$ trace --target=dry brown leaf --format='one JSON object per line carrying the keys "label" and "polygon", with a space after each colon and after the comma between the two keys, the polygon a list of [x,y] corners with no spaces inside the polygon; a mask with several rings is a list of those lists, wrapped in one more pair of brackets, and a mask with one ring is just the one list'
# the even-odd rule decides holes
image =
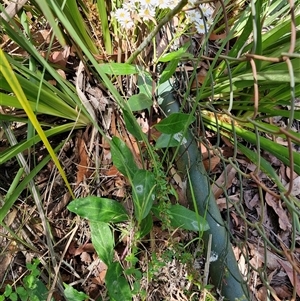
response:
{"label": "dry brown leaf", "polygon": [[87,173],[88,169],[88,156],[86,148],[86,145],[84,141],[81,137],[78,137],[77,140],[77,144],[79,160],[79,163],[77,167],[76,184],[77,187],[84,179]]}
{"label": "dry brown leaf", "polygon": [[199,71],[197,73],[196,77],[193,81],[191,88],[194,89],[195,89],[201,86],[204,82],[207,74],[207,70],[205,68],[201,67]]}
{"label": "dry brown leaf", "polygon": [[[292,182],[292,185],[291,194],[294,196],[300,195],[300,176],[299,176],[295,178],[294,178]],[[290,183],[289,183],[285,185],[285,187],[288,191],[290,187]]]}
{"label": "dry brown leaf", "polygon": [[266,193],[265,199],[268,205],[273,208],[273,209],[278,216],[279,224],[280,228],[285,231],[291,229],[292,226],[289,218],[288,217],[286,210],[283,209],[281,205],[281,201],[270,194],[268,193]]}
{"label": "dry brown leaf", "polygon": [[282,260],[278,260],[278,261],[287,274],[289,279],[292,284],[296,289],[297,294],[300,298],[300,276],[299,274],[297,275],[296,273],[296,279],[294,278],[293,271],[291,264]]}
{"label": "dry brown leaf", "polygon": [[213,156],[215,157],[212,157],[203,161],[203,164],[207,172],[208,171],[213,171],[215,167],[219,164],[220,160],[221,159],[217,156]]}
{"label": "dry brown leaf", "polygon": [[222,173],[215,183],[212,186],[212,191],[216,199],[218,199],[223,193],[223,187],[225,190],[228,189],[232,184],[232,182],[235,177],[236,173],[236,171],[230,164],[228,165],[227,165],[225,170]]}
{"label": "dry brown leaf", "polygon": [[266,264],[267,267],[272,271],[279,268],[280,266],[278,261],[280,260],[279,256],[268,250],[267,249],[266,259],[267,257],[267,262],[265,262],[265,255],[264,257],[265,250],[263,247],[257,246],[252,244],[248,242],[248,244],[250,251],[251,258],[250,263],[256,268],[258,268],[262,266],[262,264]]}

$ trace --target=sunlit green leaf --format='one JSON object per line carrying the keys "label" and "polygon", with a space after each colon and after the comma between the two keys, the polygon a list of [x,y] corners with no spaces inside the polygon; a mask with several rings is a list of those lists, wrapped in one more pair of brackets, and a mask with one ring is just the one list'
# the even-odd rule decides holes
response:
{"label": "sunlit green leaf", "polygon": [[182,58],[183,57],[189,58],[188,57],[192,58],[192,55],[187,51],[190,45],[190,41],[189,43],[187,43],[182,47],[177,50],[178,51],[173,51],[169,53],[164,55],[164,56],[159,58],[159,62],[169,62],[173,60],[177,60]]}
{"label": "sunlit green leaf", "polygon": [[135,215],[139,223],[147,216],[150,211],[152,206],[155,199],[155,190],[154,192],[156,181],[155,183],[155,178],[153,173],[147,170],[139,170],[134,174],[132,186],[133,192],[133,196],[135,211]]}
{"label": "sunlit green leaf", "polygon": [[180,132],[181,131],[188,125],[195,121],[195,117],[191,117],[187,114],[181,113],[173,113],[166,118],[161,121],[157,124],[155,126],[157,129],[159,131],[166,134],[175,134]]}
{"label": "sunlit green leaf", "polygon": [[146,135],[143,133],[141,128],[135,119],[133,118],[132,113],[126,110],[123,110],[123,112],[126,128],[130,134],[134,136],[138,141],[141,141],[145,139]]}
{"label": "sunlit green leaf", "polygon": [[[193,211],[185,207],[178,204],[174,204],[176,205],[173,205],[169,208],[167,213],[165,212],[162,214],[166,214],[169,219],[172,227],[175,228],[181,228],[187,230],[200,232],[205,231],[209,229],[209,226],[207,222],[203,217],[198,215]],[[154,214],[159,218],[160,218],[160,212],[158,206],[154,206],[152,209]]]}
{"label": "sunlit green leaf", "polygon": [[112,63],[99,64],[100,69],[107,74],[112,75],[120,76],[121,75],[128,75],[135,74],[139,72],[139,68],[137,66],[125,63],[118,63],[110,62]]}
{"label": "sunlit green leaf", "polygon": [[87,219],[91,221],[112,222],[119,222],[124,221],[128,219],[127,213],[124,207],[118,202],[114,200],[92,196],[88,196],[84,198],[79,198],[74,200],[67,206],[68,210],[77,214],[82,217]]}
{"label": "sunlit green leaf", "polygon": [[132,153],[126,144],[121,139],[117,137],[113,137],[111,143],[110,142],[112,158],[114,164],[119,171],[125,176],[129,178],[133,178],[134,174],[137,172],[138,168],[136,164]]}
{"label": "sunlit green leaf", "polygon": [[132,296],[130,288],[128,283],[125,278],[123,274],[123,270],[119,262],[113,262],[109,267],[106,273],[105,280],[106,286],[111,300],[122,301],[127,301],[132,300]]}
{"label": "sunlit green leaf", "polygon": [[102,222],[97,222],[91,221],[90,223],[91,237],[92,242],[97,254],[102,261],[109,267],[113,261],[114,249],[114,238],[111,230],[108,223]]}
{"label": "sunlit green leaf", "polygon": [[64,294],[67,300],[70,301],[83,301],[88,299],[90,297],[85,294],[85,293],[77,291],[76,289],[69,285],[65,283],[63,283],[64,287],[65,287]]}
{"label": "sunlit green leaf", "polygon": [[129,107],[132,111],[138,111],[146,109],[149,109],[152,105],[153,103],[152,98],[143,93],[139,93],[139,94],[134,95],[129,98],[127,103]]}

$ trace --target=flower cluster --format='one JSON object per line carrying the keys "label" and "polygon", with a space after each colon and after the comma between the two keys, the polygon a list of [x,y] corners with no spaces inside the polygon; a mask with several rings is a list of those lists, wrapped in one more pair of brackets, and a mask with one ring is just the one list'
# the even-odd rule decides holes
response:
{"label": "flower cluster", "polygon": [[207,3],[205,4],[196,4],[197,0],[189,0],[188,4],[187,5],[187,9],[185,13],[187,18],[187,22],[191,24],[194,24],[196,30],[199,34],[203,34],[207,31],[208,31],[210,27],[213,23],[213,19],[212,17],[213,13],[213,9]]}
{"label": "flower cluster", "polygon": [[[155,22],[155,14],[157,9],[167,9],[165,8],[173,9],[178,4],[180,0],[124,0],[122,7],[117,9],[113,14],[114,17],[122,27],[126,29],[130,29],[134,27],[136,21],[144,22],[147,21],[151,21]],[[190,0],[185,8],[185,11],[187,22],[194,25],[198,33],[205,33],[205,25],[207,30],[213,22],[212,17],[213,12],[211,8],[208,4],[197,4],[197,0]]]}

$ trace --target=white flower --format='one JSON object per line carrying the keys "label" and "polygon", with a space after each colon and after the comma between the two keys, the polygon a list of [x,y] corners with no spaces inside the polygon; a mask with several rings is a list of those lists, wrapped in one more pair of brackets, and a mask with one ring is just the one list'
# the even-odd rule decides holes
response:
{"label": "white flower", "polygon": [[204,34],[205,32],[205,25],[202,19],[201,19],[197,22],[195,22],[195,27],[198,33],[200,34]]}
{"label": "white flower", "polygon": [[143,20],[144,21],[152,20],[155,16],[155,8],[141,8],[140,12],[139,10],[139,15]]}
{"label": "white flower", "polygon": [[134,25],[134,23],[129,12],[129,11],[126,10],[122,8],[120,8],[115,11],[114,16],[116,19],[120,24],[123,28],[127,29],[131,29]]}
{"label": "white flower", "polygon": [[208,28],[209,28],[213,25],[214,21],[212,17],[207,17],[206,20],[207,18],[206,23]]}
{"label": "white flower", "polygon": [[197,10],[189,10],[191,11],[186,11],[186,15],[190,21],[190,23],[197,22],[198,22],[198,20],[202,19],[200,12]]}
{"label": "white flower", "polygon": [[134,0],[130,0],[125,2],[124,2],[122,6],[123,8],[124,9],[128,11],[129,12],[135,12],[137,9],[136,1]]}
{"label": "white flower", "polygon": [[202,12],[204,16],[209,17],[211,17],[213,13],[213,9],[207,4],[201,4],[200,3],[199,8]]}
{"label": "white flower", "polygon": [[127,18],[130,18],[130,14],[129,11],[128,11],[123,8],[119,8],[115,11],[114,16],[119,23],[121,19],[122,20],[123,20]]}
{"label": "white flower", "polygon": [[157,4],[158,8],[163,9],[169,8],[170,7],[169,0],[159,0],[157,1],[158,5]]}
{"label": "white flower", "polygon": [[158,6],[158,1],[156,0],[140,0],[141,9],[142,8],[147,9],[145,8],[154,9]]}

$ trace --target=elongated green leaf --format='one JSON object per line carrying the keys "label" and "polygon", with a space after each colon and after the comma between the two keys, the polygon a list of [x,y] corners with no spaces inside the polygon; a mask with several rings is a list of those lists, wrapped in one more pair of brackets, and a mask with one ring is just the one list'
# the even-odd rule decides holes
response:
{"label": "elongated green leaf", "polygon": [[141,128],[135,119],[133,118],[132,113],[127,110],[123,110],[123,112],[126,128],[130,134],[134,136],[138,141],[141,141],[145,139],[146,135],[143,133]]}
{"label": "elongated green leaf", "polygon": [[151,98],[145,94],[144,93],[141,93],[134,95],[129,98],[127,103],[129,107],[132,111],[139,111],[144,109],[148,109],[149,110],[153,103]]}
{"label": "elongated green leaf", "polygon": [[170,207],[168,213],[169,211],[169,215],[171,222],[172,227],[176,228],[179,227],[186,230],[197,231],[205,231],[209,229],[209,226],[207,222],[203,217],[196,214],[195,212],[188,209],[178,204],[177,204]]}
{"label": "elongated green leaf", "polygon": [[174,134],[178,133],[184,129],[186,125],[187,121],[189,123],[188,125],[195,121],[195,117],[189,118],[191,117],[187,114],[181,113],[173,113],[166,118],[161,121],[157,124],[155,126],[157,129],[159,131],[166,134]]}
{"label": "elongated green leaf", "polygon": [[182,58],[183,57],[188,57],[192,58],[192,55],[187,51],[190,45],[190,42],[189,42],[184,45],[184,46],[180,48],[177,51],[173,51],[167,54],[160,58],[159,57],[159,62],[169,62],[173,60],[178,60]]}
{"label": "elongated green leaf", "polygon": [[[291,162],[289,156],[289,150],[285,147],[275,142],[263,137],[259,137],[260,141],[260,144],[261,148],[271,153],[285,164],[289,166],[290,166]],[[237,134],[244,139],[249,142],[255,145],[256,143],[256,135],[253,133],[249,131],[243,130],[239,128],[237,128]],[[293,151],[294,165],[294,170],[299,176],[300,174],[300,153]]]}
{"label": "elongated green leaf", "polygon": [[136,74],[139,72],[139,68],[137,66],[125,63],[118,63],[110,62],[112,63],[99,64],[100,69],[107,74],[112,75],[118,76],[123,75],[127,75]]}
{"label": "elongated green leaf", "polygon": [[112,158],[113,162],[116,167],[122,174],[128,178],[133,178],[134,174],[137,172],[138,168],[134,160],[133,154],[132,154],[130,150],[125,143],[121,139],[117,137],[113,137],[110,146],[111,146],[111,150]]}
{"label": "elongated green leaf", "polygon": [[[10,159],[14,157],[19,153],[29,148],[41,140],[40,136],[36,135],[28,140],[19,143],[5,150],[0,153],[0,164],[2,164]],[[46,136],[47,137],[48,137],[71,130],[77,128],[77,124],[70,123],[70,124],[61,125],[51,129],[44,132]]]}
{"label": "elongated green leaf", "polygon": [[97,222],[91,221],[90,224],[91,234],[91,238],[93,245],[94,246],[98,256],[108,267],[112,264],[113,260],[114,248],[114,240],[113,235],[108,223],[102,222]]}
{"label": "elongated green leaf", "polygon": [[155,195],[154,191],[156,182],[155,183],[155,178],[153,173],[149,171],[145,170],[138,170],[135,174],[133,178],[133,185],[132,183],[134,205],[135,209],[135,214],[136,218],[139,223],[148,215],[155,199]]}
{"label": "elongated green leaf", "polygon": [[178,59],[174,59],[169,62],[166,67],[163,71],[161,75],[159,80],[159,84],[161,84],[165,82],[173,76],[175,72],[177,67],[180,60]]}
{"label": "elongated green leaf", "polygon": [[111,300],[122,301],[128,301],[132,300],[132,294],[128,283],[123,275],[122,267],[121,266],[119,262],[113,262],[109,267],[106,274],[105,279],[107,289]]}
{"label": "elongated green leaf", "polygon": [[107,9],[106,2],[103,0],[97,0],[97,6],[99,15],[101,22],[102,32],[105,48],[106,53],[108,54],[112,54],[113,52],[113,47],[111,39],[109,27],[108,22]]}
{"label": "elongated green leaf", "polygon": [[48,21],[56,36],[61,45],[64,46],[66,45],[63,35],[59,27],[58,27],[54,17],[48,5],[46,0],[39,0],[37,3],[42,11],[47,20]]}
{"label": "elongated green leaf", "polygon": [[1,48],[0,50],[0,60],[1,64],[0,67],[0,71],[4,76],[6,80],[11,87],[13,91],[18,99],[31,122],[44,143],[48,151],[60,173],[72,197],[75,197],[68,181],[65,173],[61,166],[61,165],[56,156],[52,147],[49,142],[34,113],[30,106],[22,89],[5,56]]}
{"label": "elongated green leaf", "polygon": [[[50,160],[50,155],[47,155],[36,167],[31,170],[31,171],[22,181],[11,193],[6,199],[5,203],[4,204],[0,209],[0,223],[1,223],[13,205],[16,200],[17,200],[21,193],[26,187],[29,183],[40,171]],[[64,142],[63,142],[57,146],[54,150],[56,152],[61,149],[62,146]]]}
{"label": "elongated green leaf", "polygon": [[283,191],[285,190],[279,178],[274,169],[269,162],[255,152],[246,147],[240,143],[237,143],[238,147],[242,152],[245,156],[246,156],[253,162],[257,165],[259,161],[260,162],[260,166],[259,166],[262,171],[274,181],[280,190]]}
{"label": "elongated green leaf", "polygon": [[75,199],[67,206],[68,210],[77,214],[82,217],[87,219],[91,221],[108,222],[115,222],[113,223],[124,221],[128,219],[128,217],[125,208],[121,204],[114,200],[92,196],[87,196],[89,197]]}

